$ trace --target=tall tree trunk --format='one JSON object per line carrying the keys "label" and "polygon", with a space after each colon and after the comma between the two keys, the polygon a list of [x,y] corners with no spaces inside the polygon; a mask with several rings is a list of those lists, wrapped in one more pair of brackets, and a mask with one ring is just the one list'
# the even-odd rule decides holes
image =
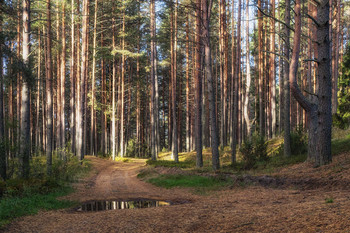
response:
{"label": "tall tree trunk", "polygon": [[65,9],[65,3],[63,0],[62,5],[62,13],[63,11],[62,20],[62,43],[61,64],[61,68],[60,91],[61,101],[60,106],[61,104],[60,111],[61,114],[60,119],[61,120],[60,127],[61,125],[60,132],[60,139],[61,143],[60,145],[62,152],[62,156],[65,160],[66,159],[65,154],[65,148],[66,144],[65,139],[65,128],[66,130],[65,123],[65,94],[66,64],[66,41],[65,26],[66,28],[65,21],[66,14]]}
{"label": "tall tree trunk", "polygon": [[[116,77],[116,59],[114,55],[113,59],[112,70],[112,105],[111,124],[111,140],[112,156],[112,160],[115,160],[116,152],[118,153],[118,151],[116,151],[116,110],[115,105],[116,105],[115,101],[116,91],[116,85],[115,81]],[[112,22],[112,47],[114,51],[116,49],[115,40],[115,29],[116,25],[115,24],[115,19],[113,15]],[[113,6],[113,10],[114,12],[114,8]]]}
{"label": "tall tree trunk", "polygon": [[173,120],[172,119],[173,126],[172,149],[172,157],[176,163],[177,162],[179,161],[178,156],[178,144],[177,125],[176,112],[177,100],[176,102],[177,86],[177,0],[176,0],[174,18],[174,46],[173,44],[174,53],[173,64],[174,64],[172,86],[172,110],[173,116],[172,114]]}
{"label": "tall tree trunk", "polygon": [[[3,82],[3,58],[2,45],[2,41],[0,44],[0,177],[4,180],[6,180],[6,167],[7,169],[6,162],[5,141],[4,116],[4,103]],[[2,33],[3,16],[1,14],[0,17],[0,33]],[[4,0],[0,0],[0,5],[4,4]],[[8,94],[12,95],[12,92]]]}
{"label": "tall tree trunk", "polygon": [[76,0],[71,0],[71,47],[70,68],[70,99],[70,137],[72,146],[71,148],[74,154],[75,150],[75,138],[76,140],[75,133],[76,128],[75,126],[75,122],[76,110],[75,106],[76,100],[76,91],[75,93],[76,85],[76,69],[75,60],[76,56],[75,37],[75,23],[74,10],[75,12],[74,1]]}
{"label": "tall tree trunk", "polygon": [[251,82],[250,67],[250,58],[249,39],[249,0],[247,0],[246,3],[246,15],[247,19],[246,24],[246,69],[247,76],[246,74],[246,86],[244,102],[244,117],[246,125],[248,138],[250,138],[250,131],[251,125],[250,127],[249,110],[249,95]]}
{"label": "tall tree trunk", "polygon": [[196,144],[196,167],[203,167],[202,148],[202,123],[201,119],[202,113],[202,88],[201,65],[201,43],[200,45],[201,37],[200,39],[201,33],[201,0],[196,0],[196,41],[195,39],[196,45],[196,62],[195,85],[195,122],[195,126],[196,134],[195,132]]}
{"label": "tall tree trunk", "polygon": [[47,55],[47,60],[46,67],[47,65],[46,73],[47,71],[46,80],[46,101],[47,105],[46,122],[46,126],[47,140],[46,148],[47,170],[47,174],[51,176],[52,162],[53,140],[53,114],[52,91],[52,85],[53,75],[52,65],[51,42],[51,1],[49,0],[47,2],[47,40],[46,44],[47,48],[46,47]]}
{"label": "tall tree trunk", "polygon": [[291,145],[290,124],[290,95],[289,74],[290,70],[289,72],[290,43],[290,31],[289,27],[290,23],[290,0],[286,0],[285,26],[284,29],[285,36],[284,51],[285,56],[284,67],[284,120],[283,124],[284,130],[284,156],[286,157],[290,157],[291,155]]}
{"label": "tall tree trunk", "polygon": [[189,152],[190,150],[190,81],[189,79],[190,65],[189,58],[190,60],[189,47],[189,22],[189,15],[187,15],[186,26],[186,151]]}
{"label": "tall tree trunk", "polygon": [[91,123],[90,146],[90,150],[93,155],[95,155],[97,150],[97,139],[96,124],[95,115],[96,117],[95,108],[95,85],[96,65],[96,46],[97,32],[96,34],[97,28],[97,18],[98,4],[98,0],[95,0],[94,24],[93,39],[93,55],[92,74],[92,78],[91,83],[92,81],[91,100]]}
{"label": "tall tree trunk", "polygon": [[327,164],[332,161],[331,152],[331,133],[332,117],[331,113],[332,89],[330,48],[331,48],[329,37],[329,11],[330,6],[328,0],[322,0],[318,6],[317,23],[318,21],[317,28],[318,71],[317,73],[319,81],[318,98],[318,105],[311,102],[303,95],[297,83],[296,75],[297,76],[298,61],[300,49],[301,25],[301,5],[300,0],[297,0],[295,7],[296,16],[295,21],[295,30],[292,60],[290,66],[290,81],[292,94],[303,108],[308,114],[309,124],[309,147],[308,156],[310,160],[314,160],[316,166]]}
{"label": "tall tree trunk", "polygon": [[[262,37],[263,31],[262,33],[263,27],[263,16],[260,10],[258,12],[258,67],[259,87],[259,132],[261,136],[265,136],[265,116],[264,118],[265,112],[264,101],[263,82],[264,84],[263,77],[263,47],[263,35]],[[262,9],[262,5],[261,0],[258,0],[258,6],[261,10]]]}
{"label": "tall tree trunk", "polygon": [[[39,37],[38,40],[38,59],[37,64],[38,62],[37,81],[37,86],[36,105],[36,116],[35,125],[37,129],[35,140],[36,153],[39,153],[41,148],[40,141],[41,128],[39,124],[40,120],[40,98],[41,80],[41,37]],[[38,33],[40,36],[40,30],[39,28]]]}
{"label": "tall tree trunk", "polygon": [[[156,84],[157,80],[156,76],[156,48],[155,41],[156,31],[155,2],[156,1],[152,0],[150,2],[150,15],[151,23],[150,21],[151,43],[151,62],[150,60],[151,66],[151,152],[152,160],[156,160],[157,158],[157,151],[156,146],[157,148],[156,141],[157,143],[156,132],[157,126],[156,99],[156,95],[159,93],[156,93]],[[174,128],[173,131],[176,131],[176,128]]]}
{"label": "tall tree trunk", "polygon": [[214,90],[212,73],[211,64],[211,60],[210,37],[210,18],[212,5],[212,1],[209,1],[209,7],[207,0],[202,0],[203,22],[203,41],[205,53],[205,71],[208,83],[209,107],[211,136],[212,158],[212,166],[214,170],[218,170],[220,167],[218,145],[219,147],[217,127],[216,123],[215,102],[215,95]]}
{"label": "tall tree trunk", "polygon": [[[270,32],[271,30],[270,37],[270,52],[271,50],[270,59],[270,76],[271,94],[270,98],[271,106],[271,130],[272,132],[271,137],[274,137],[276,133],[276,82],[275,55],[275,20],[271,18],[270,25]],[[271,0],[271,13],[272,17],[275,17],[275,0]]]}
{"label": "tall tree trunk", "polygon": [[84,157],[85,148],[83,139],[86,132],[83,132],[84,126],[84,119],[86,119],[86,115],[84,118],[85,108],[85,93],[86,89],[87,69],[87,59],[88,53],[87,49],[88,37],[88,0],[83,0],[82,25],[82,38],[81,61],[81,68],[80,81],[79,79],[80,84],[79,97],[78,101],[79,109],[77,129],[77,155],[81,161]]}
{"label": "tall tree trunk", "polygon": [[240,66],[241,62],[240,58],[241,46],[241,0],[238,0],[238,8],[237,29],[237,39],[236,58],[237,58],[235,70],[235,78],[234,97],[233,102],[234,100],[233,120],[233,125],[232,140],[231,151],[232,149],[231,156],[231,163],[235,163],[236,161],[236,148],[238,140],[238,131],[239,131],[238,127],[239,121],[238,117],[239,117],[238,111],[239,86]]}
{"label": "tall tree trunk", "polygon": [[[125,55],[123,51],[122,55],[121,66],[121,89],[120,93],[121,97],[121,109],[120,116],[121,114],[120,121],[120,145],[121,157],[123,157],[125,153],[124,148],[125,150],[124,139],[124,112],[125,100],[124,96],[125,88]],[[123,10],[122,34],[122,49],[124,52],[125,48],[125,10]]]}

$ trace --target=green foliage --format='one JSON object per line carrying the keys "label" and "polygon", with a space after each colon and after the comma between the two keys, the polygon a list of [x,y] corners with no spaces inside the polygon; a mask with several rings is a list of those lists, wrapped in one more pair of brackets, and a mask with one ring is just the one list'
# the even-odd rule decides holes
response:
{"label": "green foliage", "polygon": [[223,177],[207,177],[195,175],[161,175],[157,177],[149,179],[148,182],[149,182],[157,186],[166,188],[181,187],[207,188],[216,187],[220,187],[228,185],[232,183],[233,182]]}
{"label": "green foliage", "polygon": [[195,167],[195,161],[192,160],[180,161],[176,163],[175,161],[163,160],[159,160],[155,161],[150,159],[146,161],[147,165],[150,165],[156,167],[171,167],[186,168],[190,168]]}
{"label": "green foliage", "polygon": [[350,44],[348,44],[345,52],[343,58],[343,63],[341,69],[341,76],[339,77],[339,81],[338,85],[339,89],[338,96],[338,107],[337,112],[333,117],[333,124],[338,127],[342,129],[345,129],[349,127],[350,123]]}
{"label": "green foliage", "polygon": [[51,210],[71,207],[76,203],[64,200],[57,200],[56,198],[67,194],[73,190],[67,187],[62,187],[52,192],[43,194],[37,193],[26,192],[24,196],[11,196],[0,199],[0,228],[12,220],[17,217],[28,215],[35,214],[40,210]]}
{"label": "green foliage", "polygon": [[128,141],[128,142],[125,154],[126,157],[138,157],[140,150],[141,157],[149,157],[149,148],[147,144],[142,144],[138,143],[136,138],[133,138]]}
{"label": "green foliage", "polygon": [[332,140],[332,155],[337,155],[346,152],[350,151],[350,135],[345,136],[347,137]]}
{"label": "green foliage", "polygon": [[325,198],[325,201],[328,205],[330,203],[334,203],[334,199],[331,197],[329,198]]}
{"label": "green foliage", "polygon": [[249,169],[254,168],[258,160],[259,161],[264,161],[268,160],[267,151],[267,144],[264,138],[264,137],[261,136],[257,134],[253,135],[252,140],[248,140],[243,143],[240,148],[240,153],[241,153],[243,157],[244,167],[245,169]]}
{"label": "green foliage", "polygon": [[302,127],[298,127],[294,132],[291,132],[291,151],[292,155],[298,155],[307,153],[307,149],[308,141],[306,133],[303,129]]}

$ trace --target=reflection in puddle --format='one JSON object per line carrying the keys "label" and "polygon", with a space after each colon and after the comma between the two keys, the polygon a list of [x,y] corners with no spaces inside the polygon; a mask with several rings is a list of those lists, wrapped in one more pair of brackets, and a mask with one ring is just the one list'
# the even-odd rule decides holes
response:
{"label": "reflection in puddle", "polygon": [[93,201],[85,203],[84,203],[75,210],[80,211],[103,211],[108,210],[127,209],[147,208],[156,207],[167,206],[171,205],[171,203],[166,201],[146,200],[132,200],[128,201]]}

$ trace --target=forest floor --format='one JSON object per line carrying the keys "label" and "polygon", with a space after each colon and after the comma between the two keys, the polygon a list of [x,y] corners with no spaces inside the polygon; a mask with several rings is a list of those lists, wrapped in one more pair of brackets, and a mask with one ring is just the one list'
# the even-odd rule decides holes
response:
{"label": "forest floor", "polygon": [[[180,188],[164,189],[145,182],[137,178],[139,171],[145,168],[146,160],[131,160],[127,162],[115,162],[89,156],[86,158],[91,161],[93,168],[89,176],[75,184],[77,192],[64,197],[65,199],[83,202],[91,200],[122,200],[144,198],[171,201],[178,204],[156,208],[115,210],[95,212],[77,212],[74,208],[52,211],[42,211],[35,215],[18,218],[5,228],[4,232],[350,232],[350,153],[337,155],[332,164],[318,168],[313,168],[309,163],[301,163],[280,169],[272,174],[255,176],[240,176],[240,185],[234,185],[218,190],[203,194],[196,194],[191,188]],[[165,174],[169,173],[173,174],[184,172],[177,168],[155,168],[160,173]]]}

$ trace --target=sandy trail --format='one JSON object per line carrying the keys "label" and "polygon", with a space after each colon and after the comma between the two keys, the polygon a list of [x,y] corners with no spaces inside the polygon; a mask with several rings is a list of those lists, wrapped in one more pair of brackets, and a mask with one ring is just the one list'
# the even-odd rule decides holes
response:
{"label": "sandy trail", "polygon": [[[41,212],[37,215],[19,218],[6,228],[6,232],[346,232],[350,231],[350,195],[348,190],[302,190],[295,188],[287,188],[281,189],[257,186],[250,186],[242,188],[237,187],[230,189],[216,192],[203,196],[194,195],[187,189],[162,189],[141,181],[136,177],[139,170],[144,166],[145,162],[140,160],[127,163],[110,161],[89,157],[94,167],[93,174],[77,185],[77,192],[67,196],[64,198],[82,202],[90,200],[144,198],[175,201],[183,200],[190,200],[190,203],[155,208],[141,209],[130,209],[96,212],[77,212],[71,209]],[[326,203],[325,198],[334,198],[334,203]]]}

